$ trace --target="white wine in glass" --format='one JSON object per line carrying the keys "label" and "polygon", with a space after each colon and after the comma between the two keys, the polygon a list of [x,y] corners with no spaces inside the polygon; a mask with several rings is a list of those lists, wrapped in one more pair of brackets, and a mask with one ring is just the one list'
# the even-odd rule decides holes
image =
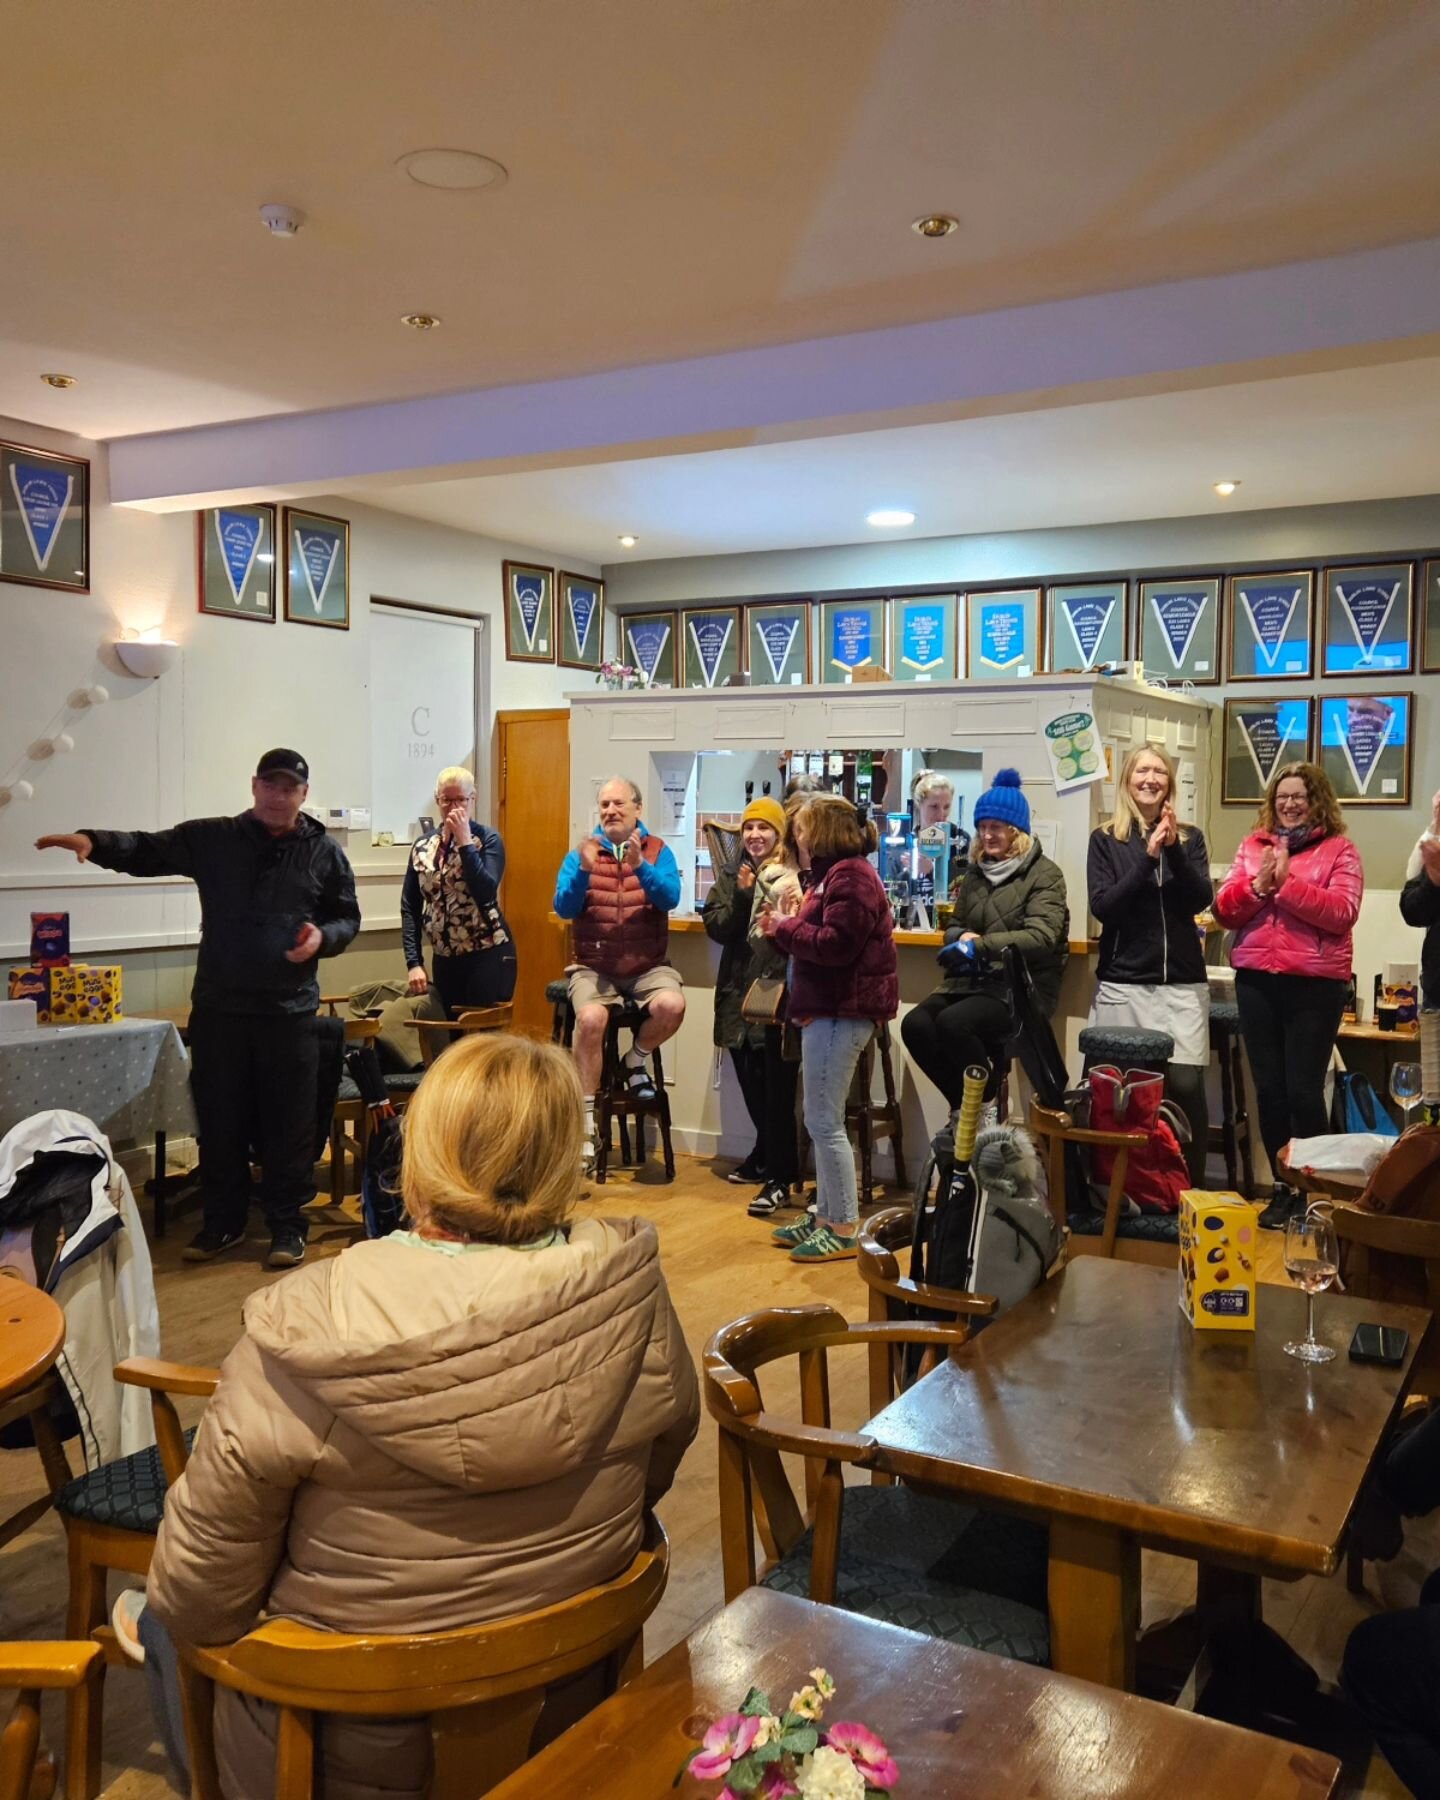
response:
{"label": "white wine in glass", "polygon": [[1423,1093],[1422,1070],[1420,1063],[1398,1062],[1392,1065],[1389,1081],[1390,1098],[1402,1109],[1402,1130],[1408,1129],[1412,1107],[1420,1102]]}
{"label": "white wine in glass", "polygon": [[1307,1294],[1307,1333],[1304,1340],[1288,1342],[1283,1346],[1286,1353],[1308,1363],[1325,1363],[1335,1358],[1336,1350],[1319,1342],[1314,1330],[1314,1298],[1334,1282],[1338,1273],[1338,1254],[1333,1222],[1328,1209],[1312,1205],[1303,1215],[1292,1218],[1287,1222],[1284,1246],[1285,1271]]}

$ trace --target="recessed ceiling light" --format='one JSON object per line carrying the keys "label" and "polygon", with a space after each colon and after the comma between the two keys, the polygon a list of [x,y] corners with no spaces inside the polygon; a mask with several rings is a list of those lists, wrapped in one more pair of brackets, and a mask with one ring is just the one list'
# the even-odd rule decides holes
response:
{"label": "recessed ceiling light", "polygon": [[505,167],[489,157],[467,150],[451,148],[417,149],[398,158],[396,166],[420,186],[447,191],[471,191],[503,185],[509,176]]}
{"label": "recessed ceiling light", "polygon": [[1214,492],[1221,497],[1229,497],[1236,491],[1241,484],[1239,480],[1225,479],[1214,484]]}
{"label": "recessed ceiling light", "polygon": [[67,374],[54,372],[41,373],[40,379],[46,384],[53,388],[62,390],[72,388],[77,385],[77,378]]}
{"label": "recessed ceiling light", "polygon": [[637,536],[628,533],[620,535],[618,540],[621,546],[628,549],[634,547],[638,542]]}
{"label": "recessed ceiling light", "polygon": [[959,220],[950,215],[935,214],[920,217],[912,221],[912,230],[922,237],[929,239],[938,239],[946,237],[959,229]]}
{"label": "recessed ceiling light", "polygon": [[401,316],[401,323],[415,330],[424,332],[432,330],[440,326],[442,322],[438,316],[422,312],[406,313]]}
{"label": "recessed ceiling light", "polygon": [[916,515],[911,511],[903,509],[878,509],[866,514],[866,524],[876,528],[895,528],[908,526],[914,523]]}

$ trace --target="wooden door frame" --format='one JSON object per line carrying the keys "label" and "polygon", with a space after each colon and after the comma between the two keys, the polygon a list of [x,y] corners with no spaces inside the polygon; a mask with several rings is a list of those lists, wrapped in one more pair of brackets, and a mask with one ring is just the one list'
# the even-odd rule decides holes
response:
{"label": "wooden door frame", "polygon": [[[508,841],[507,792],[507,769],[503,746],[504,729],[511,722],[540,722],[564,720],[568,723],[571,713],[568,705],[560,708],[512,709],[493,713],[495,750],[493,770],[496,826],[503,840]],[[566,814],[568,819],[569,771],[568,766],[565,772],[566,794]]]}

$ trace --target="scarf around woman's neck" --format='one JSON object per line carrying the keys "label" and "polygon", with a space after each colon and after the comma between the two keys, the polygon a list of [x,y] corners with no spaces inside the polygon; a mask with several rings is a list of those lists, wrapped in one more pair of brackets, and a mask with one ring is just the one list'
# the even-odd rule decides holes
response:
{"label": "scarf around woman's neck", "polygon": [[993,862],[982,859],[976,865],[988,881],[993,885],[998,885],[1019,870],[1023,859],[1021,856],[1015,855],[1000,861]]}
{"label": "scarf around woman's neck", "polygon": [[1278,841],[1284,842],[1288,850],[1292,855],[1326,835],[1324,827],[1312,822],[1308,822],[1299,826],[1290,828],[1281,828],[1277,826],[1272,835]]}

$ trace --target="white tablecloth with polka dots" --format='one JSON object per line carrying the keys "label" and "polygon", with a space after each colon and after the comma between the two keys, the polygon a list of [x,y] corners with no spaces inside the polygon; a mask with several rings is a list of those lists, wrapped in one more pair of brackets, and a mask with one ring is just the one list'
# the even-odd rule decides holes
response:
{"label": "white tablecloth with polka dots", "polygon": [[135,1019],[106,1024],[38,1027],[27,1031],[0,1033],[0,1136],[34,1113],[54,1108],[74,1111],[92,1120],[114,1144],[149,1141],[158,1130],[177,1136],[194,1136],[196,1125],[189,1081],[189,1060],[175,1026],[167,1021]]}

